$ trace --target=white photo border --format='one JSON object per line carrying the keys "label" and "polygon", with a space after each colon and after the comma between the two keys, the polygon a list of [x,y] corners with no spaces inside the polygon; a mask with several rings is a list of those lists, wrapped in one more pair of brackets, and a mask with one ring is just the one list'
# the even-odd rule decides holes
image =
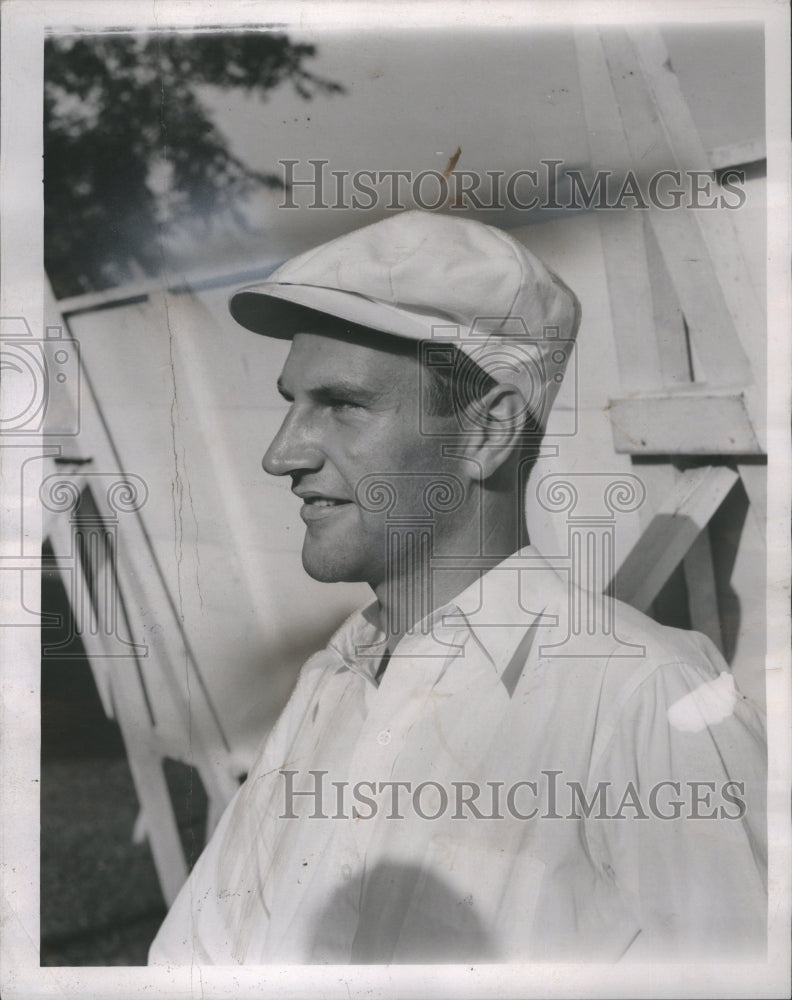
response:
{"label": "white photo border", "polygon": [[[354,966],[139,968],[48,968],[39,966],[39,859],[40,693],[38,629],[8,627],[0,630],[2,673],[2,800],[2,941],[0,990],[6,999],[49,997],[340,997],[453,997],[457,998],[691,996],[771,997],[788,995],[790,956],[790,824],[788,808],[792,754],[789,591],[790,571],[790,297],[789,22],[788,4],[766,0],[625,3],[615,0],[584,2],[394,2],[375,4],[335,1],[321,3],[136,0],[4,0],[2,7],[2,134],[0,138],[2,316],[24,316],[34,331],[43,329],[42,81],[44,31],[49,28],[240,26],[262,21],[327,32],[354,25],[362,31],[393,25],[475,27],[497,24],[763,22],[766,41],[768,272],[768,370],[771,374],[768,413],[768,591],[767,694],[769,741],[768,816],[770,839],[768,962],[755,964],[679,965],[546,964],[475,966]],[[20,520],[20,497],[14,491],[18,466],[40,443],[2,447],[2,556],[20,552],[20,523],[24,523],[26,548],[41,543],[36,495],[21,498],[24,522]],[[0,572],[0,598],[6,621],[13,612],[14,593]]]}

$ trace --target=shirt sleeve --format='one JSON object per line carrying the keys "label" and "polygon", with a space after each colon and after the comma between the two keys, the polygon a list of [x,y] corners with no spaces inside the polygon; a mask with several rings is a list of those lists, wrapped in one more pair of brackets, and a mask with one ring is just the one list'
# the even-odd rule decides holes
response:
{"label": "shirt sleeve", "polygon": [[713,655],[698,664],[675,662],[657,668],[635,688],[623,704],[599,758],[592,761],[589,796],[604,782],[607,807],[605,815],[594,810],[586,822],[586,835],[592,855],[605,877],[612,878],[634,914],[640,932],[626,955],[631,958],[670,957],[676,959],[759,958],[766,945],[767,904],[766,887],[766,758],[763,720],[760,712],[738,691],[724,661]]}

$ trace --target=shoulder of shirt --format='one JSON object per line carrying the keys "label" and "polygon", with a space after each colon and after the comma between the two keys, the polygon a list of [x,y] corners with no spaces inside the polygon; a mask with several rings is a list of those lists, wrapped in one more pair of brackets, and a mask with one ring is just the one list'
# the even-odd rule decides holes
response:
{"label": "shoulder of shirt", "polygon": [[[528,555],[538,572],[524,575],[533,578],[534,584],[529,583],[520,591],[519,604],[526,626],[539,624],[535,645],[547,655],[539,654],[546,671],[556,666],[560,669],[570,666],[570,660],[564,656],[553,656],[553,649],[570,648],[566,640],[571,630],[571,609],[574,602],[582,609],[582,631],[586,633],[577,637],[576,652],[596,648],[596,655],[578,657],[595,673],[607,672],[616,681],[620,676],[631,685],[637,675],[643,677],[666,666],[687,664],[712,678],[728,667],[713,642],[701,633],[662,625],[644,613],[616,598],[584,591],[570,592],[569,578],[561,575],[548,559],[530,545],[518,555]],[[508,594],[508,586],[502,593]]]}
{"label": "shoulder of shirt", "polygon": [[[601,626],[591,638],[591,648],[598,647],[599,653],[575,658],[577,669],[570,671],[571,661],[565,657],[553,655],[552,643],[539,637],[541,670],[545,680],[564,683],[567,675],[574,675],[575,683],[596,688],[598,698],[615,706],[625,704],[628,699],[651,686],[650,681],[664,675],[670,680],[676,676],[682,688],[715,680],[724,672],[730,672],[730,668],[713,642],[700,632],[661,625],[644,613],[617,599],[597,595],[597,623],[607,619],[613,624],[606,639]],[[549,594],[548,611],[558,611],[560,623],[568,621],[568,593],[564,584],[558,592]],[[563,624],[553,641],[564,631]]]}
{"label": "shoulder of shirt", "polygon": [[[643,613],[620,601],[610,598],[615,637],[622,643],[620,654],[589,660],[583,672],[590,673],[589,696],[597,701],[595,737],[592,759],[599,755],[621,725],[637,723],[651,727],[659,712],[669,721],[669,729],[687,735],[685,720],[695,716],[697,724],[689,731],[711,739],[711,723],[722,722],[734,736],[735,725],[758,746],[763,738],[764,714],[736,688],[731,668],[713,642],[703,633],[661,625]],[[624,655],[627,643],[643,650],[635,655]]]}
{"label": "shoulder of shirt", "polygon": [[[646,669],[653,671],[659,668],[676,664],[701,668],[704,673],[714,676],[728,668],[720,652],[708,637],[697,631],[662,625],[644,613],[615,598],[606,598],[611,608],[615,640],[622,644],[628,644],[643,648],[644,652],[638,654],[638,659],[644,662]],[[614,656],[608,662],[609,669],[617,671],[624,657]]]}

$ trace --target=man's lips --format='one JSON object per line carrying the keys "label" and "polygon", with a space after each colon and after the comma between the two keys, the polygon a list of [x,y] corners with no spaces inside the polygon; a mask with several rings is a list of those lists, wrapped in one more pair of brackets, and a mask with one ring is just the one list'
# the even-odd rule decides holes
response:
{"label": "man's lips", "polygon": [[336,515],[341,509],[351,506],[353,502],[342,498],[312,493],[296,493],[304,501],[300,511],[301,518],[307,523],[325,519]]}

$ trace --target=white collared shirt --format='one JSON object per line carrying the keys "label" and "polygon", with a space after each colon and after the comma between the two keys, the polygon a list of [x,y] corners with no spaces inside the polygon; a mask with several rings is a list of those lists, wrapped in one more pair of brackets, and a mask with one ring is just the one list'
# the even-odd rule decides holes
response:
{"label": "white collared shirt", "polygon": [[581,599],[530,546],[501,563],[399,641],[378,686],[374,678],[386,646],[372,607],[350,617],[326,647],[305,663],[290,700],[161,928],[149,955],[153,963],[464,962],[574,960],[755,954],[763,946],[766,918],[763,726],[759,712],[737,692],[727,666],[711,642],[698,634],[665,628],[626,606],[598,596],[588,609],[588,634],[570,634],[570,601]]}

